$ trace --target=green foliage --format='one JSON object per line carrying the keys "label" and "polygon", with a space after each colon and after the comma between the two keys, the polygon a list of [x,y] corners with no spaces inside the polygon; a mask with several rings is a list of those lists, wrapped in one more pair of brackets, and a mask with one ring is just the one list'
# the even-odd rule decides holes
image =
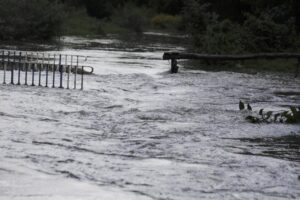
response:
{"label": "green foliage", "polygon": [[61,26],[63,15],[63,9],[62,5],[52,1],[44,0],[0,0],[0,40],[21,39],[48,39],[56,35],[59,35],[61,31]]}
{"label": "green foliage", "polygon": [[151,20],[151,24],[153,27],[163,29],[176,30],[180,29],[182,22],[182,18],[179,16],[170,15],[166,14],[157,14],[159,15],[155,15]]}
{"label": "green foliage", "polygon": [[[252,109],[250,105],[248,103],[248,111],[251,112],[253,113],[245,118],[247,119],[246,120],[252,123],[267,123],[276,122],[292,124],[300,123],[300,106],[299,108],[292,106],[291,105],[290,110],[286,111],[279,112],[267,111],[269,112],[264,112],[264,109],[260,109],[258,113],[252,112]],[[245,103],[241,101],[240,101],[239,105],[239,109],[241,110],[245,110]]]}
{"label": "green foliage", "polygon": [[89,16],[84,9],[69,9],[67,15],[67,16],[63,22],[63,28],[62,33],[65,35],[78,35],[83,36],[98,35],[103,34],[104,31],[103,31],[101,22],[97,19]]}
{"label": "green foliage", "polygon": [[[298,48],[296,41],[297,37],[296,32],[296,22],[290,5],[285,3],[267,4],[268,6],[262,3],[261,7],[252,8],[255,2],[249,3],[251,2],[236,3],[239,5],[243,5],[248,8],[242,12],[232,16],[232,19],[223,17],[227,15],[219,9],[223,3],[221,2],[196,0],[186,0],[183,17],[186,28],[190,35],[194,45],[199,51],[207,53],[234,53],[257,52],[273,52],[293,50]],[[237,19],[233,16],[241,16]],[[228,12],[227,16],[231,16]],[[224,8],[231,9],[225,6]],[[206,4],[210,2],[212,4]]]}
{"label": "green foliage", "polygon": [[296,37],[296,30],[294,18],[289,18],[283,21],[281,20],[286,13],[284,13],[284,7],[275,7],[264,12],[256,14],[246,14],[246,19],[243,25],[245,30],[251,37],[251,43],[248,42],[247,50],[252,51],[263,51],[268,52],[277,51],[281,51],[294,48]]}
{"label": "green foliage", "polygon": [[112,17],[112,22],[120,26],[121,27],[128,29],[137,33],[141,33],[146,25],[147,23],[147,14],[148,10],[144,8],[140,7],[137,6],[131,3],[128,3],[123,7],[115,10]]}

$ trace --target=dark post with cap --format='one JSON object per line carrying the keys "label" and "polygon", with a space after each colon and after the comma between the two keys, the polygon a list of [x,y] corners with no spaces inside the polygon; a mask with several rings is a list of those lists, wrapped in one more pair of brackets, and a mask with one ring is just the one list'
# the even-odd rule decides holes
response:
{"label": "dark post with cap", "polygon": [[178,71],[177,60],[173,58],[172,60],[171,58],[171,73],[178,73]]}

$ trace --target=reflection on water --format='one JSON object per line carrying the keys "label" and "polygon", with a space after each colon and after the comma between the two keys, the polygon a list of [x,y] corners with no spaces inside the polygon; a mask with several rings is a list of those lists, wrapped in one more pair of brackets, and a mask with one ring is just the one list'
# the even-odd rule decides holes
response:
{"label": "reflection on water", "polygon": [[240,141],[238,145],[237,146],[233,146],[230,148],[236,148],[238,149],[240,147],[242,151],[237,151],[237,153],[239,153],[247,155],[251,155],[266,156],[281,159],[293,161],[300,162],[300,136],[295,134],[294,135],[290,135],[278,137],[270,137],[262,138],[264,137],[256,138],[243,138],[237,139],[235,140]]}

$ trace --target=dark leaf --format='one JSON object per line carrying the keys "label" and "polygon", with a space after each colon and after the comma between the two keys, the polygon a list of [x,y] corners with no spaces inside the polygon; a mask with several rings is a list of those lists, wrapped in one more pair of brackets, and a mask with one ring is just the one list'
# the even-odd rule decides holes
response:
{"label": "dark leaf", "polygon": [[246,119],[247,120],[251,122],[252,123],[259,123],[259,119],[255,117],[251,116],[247,116]]}
{"label": "dark leaf", "polygon": [[271,111],[270,111],[266,113],[266,119],[268,119],[272,116],[273,112]]}
{"label": "dark leaf", "polygon": [[245,105],[241,100],[239,103],[239,108],[240,110],[244,110],[245,109]]}
{"label": "dark leaf", "polygon": [[250,104],[247,104],[247,109],[250,111],[252,111],[252,106],[251,108]]}
{"label": "dark leaf", "polygon": [[278,113],[274,115],[274,122],[276,122],[278,118],[278,117],[282,114]]}
{"label": "dark leaf", "polygon": [[262,117],[264,109],[262,109],[259,111],[259,115],[261,115]]}

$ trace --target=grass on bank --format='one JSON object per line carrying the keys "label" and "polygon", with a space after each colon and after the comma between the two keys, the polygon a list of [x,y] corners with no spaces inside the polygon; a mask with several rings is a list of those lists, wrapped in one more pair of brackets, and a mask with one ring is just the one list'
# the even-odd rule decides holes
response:
{"label": "grass on bank", "polygon": [[62,35],[69,36],[89,36],[100,35],[104,33],[103,31],[101,22],[97,19],[89,16],[87,15],[86,10],[82,9],[80,10],[76,9],[75,11],[75,9],[70,11],[67,14],[67,16],[63,22],[62,29]]}
{"label": "grass on bank", "polygon": [[109,19],[99,19],[91,17],[88,15],[85,9],[80,9],[76,8],[68,10],[67,15],[63,22],[62,30],[62,35],[73,36],[93,36],[105,34],[141,33],[147,31],[172,32],[179,32],[182,25],[182,19],[180,16],[176,16],[165,14],[160,14],[156,13],[149,9],[141,7],[138,7],[132,4],[128,4],[122,8],[119,8],[114,11],[112,15]]}
{"label": "grass on bank", "polygon": [[249,73],[251,74],[259,72],[263,72],[286,73],[295,73],[298,61],[295,59],[283,59],[265,60],[260,60],[239,61],[235,62],[213,62],[195,61],[191,61],[191,60],[183,62],[184,66],[189,69],[196,69],[208,71],[231,71],[245,73]]}

